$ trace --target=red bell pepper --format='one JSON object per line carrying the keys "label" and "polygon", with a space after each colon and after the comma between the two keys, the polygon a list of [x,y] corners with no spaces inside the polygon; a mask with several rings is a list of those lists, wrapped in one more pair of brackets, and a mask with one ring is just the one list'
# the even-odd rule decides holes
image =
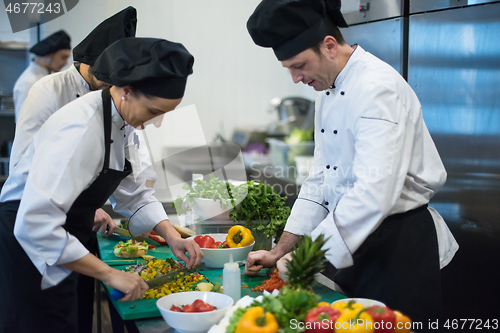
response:
{"label": "red bell pepper", "polygon": [[368,308],[365,312],[370,315],[374,323],[374,329],[375,327],[374,333],[389,333],[394,332],[395,328],[396,315],[393,311],[386,307],[376,305]]}
{"label": "red bell pepper", "polygon": [[214,243],[215,243],[214,239],[210,236],[207,235],[203,236],[199,235],[194,238],[194,241],[202,248],[211,248]]}
{"label": "red bell pepper", "polygon": [[334,333],[335,321],[340,317],[341,313],[338,309],[334,309],[329,306],[320,306],[316,308],[309,311],[306,316],[305,321],[306,333]]}

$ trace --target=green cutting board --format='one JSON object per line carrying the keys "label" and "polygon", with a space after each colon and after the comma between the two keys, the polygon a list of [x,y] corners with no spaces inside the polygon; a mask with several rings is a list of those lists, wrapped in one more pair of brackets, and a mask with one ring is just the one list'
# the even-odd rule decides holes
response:
{"label": "green cutting board", "polygon": [[[112,300],[108,295],[113,289],[103,284],[109,299],[115,307],[117,311],[124,320],[130,320],[147,318],[160,317],[161,315],[156,305],[157,299],[150,299],[138,300],[131,302],[120,302]],[[248,295],[255,298],[263,293],[251,291],[251,289],[262,284],[263,280],[268,279],[269,275],[267,269],[262,270],[257,276],[250,277],[243,274],[244,267],[240,267],[242,290],[241,297]],[[118,259],[113,253],[113,248],[119,241],[125,239],[119,236],[103,236],[98,234],[99,249],[102,260],[114,260]],[[321,297],[321,301],[332,302],[338,299],[346,298],[345,296],[316,282],[312,289]],[[207,269],[199,272],[210,282],[214,284],[218,282],[223,286],[222,269]],[[153,251],[147,253],[153,255],[159,259],[164,259],[171,257],[177,260],[173,255],[168,246],[159,246]],[[123,265],[113,267],[117,269],[123,270],[130,265]]]}
{"label": "green cutting board", "polygon": [[[98,232],[97,236],[99,247],[99,252],[101,260],[105,261],[110,260],[116,261],[121,259],[113,254],[113,250],[114,246],[120,241],[125,241],[129,239],[118,235],[104,236],[99,233]],[[155,246],[155,250],[148,250],[147,254],[163,260],[170,257],[175,258],[172,252],[168,246],[163,246],[151,239],[147,239],[146,242]],[[123,259],[125,264],[131,260],[129,259]]]}

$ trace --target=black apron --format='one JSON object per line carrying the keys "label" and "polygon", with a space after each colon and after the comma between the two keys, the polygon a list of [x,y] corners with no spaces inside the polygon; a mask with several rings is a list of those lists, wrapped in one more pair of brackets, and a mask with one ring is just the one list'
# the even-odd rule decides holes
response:
{"label": "black apron", "polygon": [[[77,300],[77,284],[78,274],[74,272],[56,286],[41,291],[41,283],[42,277],[13,235],[14,224],[20,201],[9,201],[0,204],[0,254],[0,264],[2,272],[0,276],[0,323],[0,332],[76,332],[78,325],[78,311],[89,311],[89,309],[78,309]],[[105,141],[105,155],[103,167],[100,173],[93,183],[79,195],[68,212],[64,228],[70,233],[79,239],[82,244],[89,244],[92,238],[92,230],[96,208],[101,208],[123,179],[132,172],[130,161],[125,160],[125,167],[123,171],[109,169],[109,163],[111,139],[111,101],[109,88],[102,92]]]}
{"label": "black apron", "polygon": [[439,254],[437,236],[433,219],[425,205],[407,212],[387,217],[375,231],[367,237],[359,249],[354,252],[353,257],[354,265],[338,270],[328,261],[323,274],[337,283],[348,297],[376,299],[386,304],[389,308],[400,311],[411,318],[415,322],[422,322],[424,329],[417,332],[426,331],[429,319],[434,320],[438,318],[440,310],[441,288]]}

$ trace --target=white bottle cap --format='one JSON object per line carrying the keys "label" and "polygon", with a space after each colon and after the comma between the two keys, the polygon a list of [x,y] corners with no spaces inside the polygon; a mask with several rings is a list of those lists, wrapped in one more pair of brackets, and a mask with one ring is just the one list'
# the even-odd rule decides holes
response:
{"label": "white bottle cap", "polygon": [[239,266],[237,262],[233,262],[233,256],[234,255],[230,254],[229,262],[224,264],[224,269],[231,270],[239,270]]}

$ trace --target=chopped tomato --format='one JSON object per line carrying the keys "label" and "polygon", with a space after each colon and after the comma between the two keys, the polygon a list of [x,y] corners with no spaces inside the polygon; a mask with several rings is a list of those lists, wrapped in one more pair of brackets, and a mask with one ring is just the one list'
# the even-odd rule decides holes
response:
{"label": "chopped tomato", "polygon": [[193,305],[191,304],[186,304],[188,305],[184,305],[183,308],[183,312],[196,312],[196,311]]}
{"label": "chopped tomato", "polygon": [[197,312],[204,312],[213,311],[214,309],[215,308],[211,305],[207,303],[203,303],[198,306]]}
{"label": "chopped tomato", "polygon": [[177,306],[172,306],[170,309],[170,311],[179,312],[183,312],[182,308],[181,308]]}

